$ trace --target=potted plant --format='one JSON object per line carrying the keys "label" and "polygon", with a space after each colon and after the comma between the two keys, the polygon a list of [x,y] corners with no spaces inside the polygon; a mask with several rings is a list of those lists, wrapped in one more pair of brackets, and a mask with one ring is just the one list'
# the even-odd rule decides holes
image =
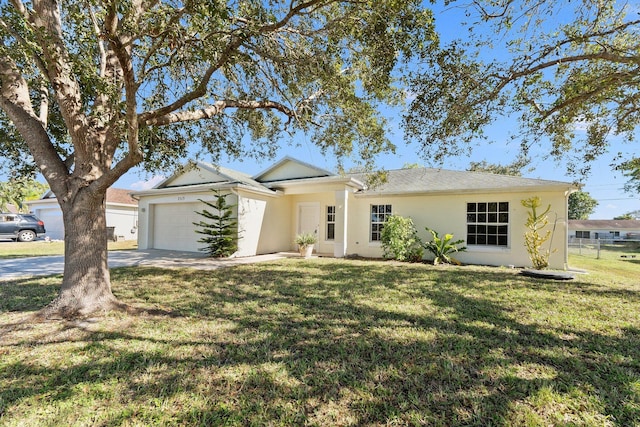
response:
{"label": "potted plant", "polygon": [[297,235],[294,242],[298,245],[299,249],[300,255],[306,258],[310,258],[314,248],[314,246],[317,241],[317,237],[315,233],[307,233],[302,233]]}

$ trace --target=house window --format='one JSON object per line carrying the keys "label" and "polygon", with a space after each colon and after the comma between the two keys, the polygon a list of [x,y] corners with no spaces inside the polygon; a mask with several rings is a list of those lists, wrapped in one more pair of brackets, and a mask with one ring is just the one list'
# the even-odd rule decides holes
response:
{"label": "house window", "polygon": [[575,237],[578,238],[590,239],[590,231],[576,231]]}
{"label": "house window", "polygon": [[326,215],[326,240],[335,240],[335,232],[336,210],[336,206],[327,206]]}
{"label": "house window", "polygon": [[620,237],[620,232],[618,231],[610,231],[610,234],[614,237]]}
{"label": "house window", "polygon": [[477,203],[467,203],[467,245],[473,245],[500,246],[508,246],[509,202],[481,202]]}
{"label": "house window", "polygon": [[384,226],[384,223],[388,217],[392,215],[392,205],[380,204],[382,205],[371,205],[370,232],[370,241],[381,241],[381,233]]}

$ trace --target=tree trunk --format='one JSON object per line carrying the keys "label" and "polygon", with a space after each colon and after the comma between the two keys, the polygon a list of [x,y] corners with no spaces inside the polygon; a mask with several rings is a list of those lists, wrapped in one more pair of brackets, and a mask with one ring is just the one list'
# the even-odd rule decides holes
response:
{"label": "tree trunk", "polygon": [[106,224],[106,190],[94,194],[85,187],[78,190],[74,199],[59,202],[62,208],[65,231],[65,255],[64,276],[60,292],[57,298],[41,311],[40,316],[46,318],[73,318],[86,316],[98,312],[104,312],[117,308],[122,309],[126,306],[118,302],[112,293],[107,258],[108,258]]}

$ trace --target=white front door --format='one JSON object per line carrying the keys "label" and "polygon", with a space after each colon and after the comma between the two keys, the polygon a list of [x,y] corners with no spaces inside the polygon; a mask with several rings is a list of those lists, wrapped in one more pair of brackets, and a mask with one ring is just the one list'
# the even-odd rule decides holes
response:
{"label": "white front door", "polygon": [[302,203],[298,205],[298,233],[314,233],[319,239],[320,208],[319,203]]}

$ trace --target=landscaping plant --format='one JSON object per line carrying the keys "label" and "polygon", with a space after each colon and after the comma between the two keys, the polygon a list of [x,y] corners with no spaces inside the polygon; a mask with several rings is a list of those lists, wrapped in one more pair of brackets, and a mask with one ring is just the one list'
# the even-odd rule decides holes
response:
{"label": "landscaping plant", "polygon": [[306,232],[308,233],[302,233],[297,235],[294,241],[298,246],[304,247],[308,246],[313,245],[317,242],[317,238],[316,234],[311,232]]}
{"label": "landscaping plant", "polygon": [[294,243],[298,245],[299,253],[307,258],[312,256],[313,248],[318,239],[316,234],[312,232],[307,232],[305,233],[298,234],[294,240]]}
{"label": "landscaping plant", "polygon": [[426,230],[430,232],[433,238],[432,241],[424,243],[424,248],[431,252],[434,256],[433,264],[436,265],[443,263],[460,265],[462,263],[450,255],[453,253],[466,251],[466,246],[459,247],[457,246],[464,243],[464,239],[453,241],[453,234],[445,234],[443,238],[440,238],[437,232],[427,227]]}
{"label": "landscaping plant", "polygon": [[525,224],[529,230],[525,234],[525,245],[534,268],[540,270],[547,268],[549,263],[548,261],[551,251],[550,247],[545,250],[541,247],[550,238],[552,233],[549,229],[542,236],[541,232],[548,224],[548,214],[552,206],[549,204],[544,212],[538,214],[537,209],[542,206],[541,199],[537,196],[520,201],[522,205],[529,209],[527,220]]}
{"label": "landscaping plant", "polygon": [[227,205],[226,198],[230,194],[222,194],[217,190],[212,190],[215,194],[216,198],[214,203],[198,199],[215,211],[212,212],[206,209],[201,212],[195,212],[213,222],[200,221],[192,223],[202,229],[195,232],[205,236],[197,241],[207,245],[199,250],[205,252],[211,257],[227,257],[233,254],[237,249],[238,234],[237,227],[237,220],[233,213],[233,209],[236,205]]}
{"label": "landscaping plant", "polygon": [[391,215],[385,222],[381,234],[381,242],[383,250],[383,257],[403,261],[419,262],[423,256],[423,250],[420,244],[416,229],[411,218],[407,218],[397,215]]}

